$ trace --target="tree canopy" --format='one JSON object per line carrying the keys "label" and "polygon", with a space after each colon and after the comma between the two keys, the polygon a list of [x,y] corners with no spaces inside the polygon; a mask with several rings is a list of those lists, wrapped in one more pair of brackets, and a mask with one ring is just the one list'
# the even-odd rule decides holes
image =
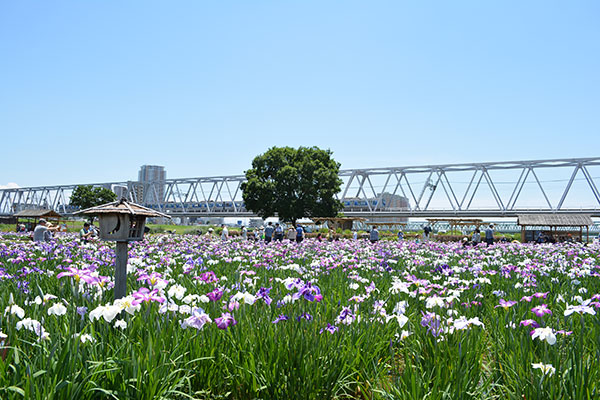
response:
{"label": "tree canopy", "polygon": [[342,182],[338,175],[340,164],[331,157],[332,152],[314,147],[301,147],[297,149],[289,147],[273,147],[265,153],[254,158],[251,169],[247,170],[245,174],[247,181],[242,184],[243,198],[246,208],[264,218],[276,215],[283,221],[293,222],[303,217],[316,217],[335,216],[343,206],[341,202],[334,197],[341,189]]}
{"label": "tree canopy", "polygon": [[70,197],[70,204],[78,207],[81,209],[85,209],[96,206],[116,200],[116,194],[108,189],[100,187],[94,187],[91,185],[80,185],[75,188]]}

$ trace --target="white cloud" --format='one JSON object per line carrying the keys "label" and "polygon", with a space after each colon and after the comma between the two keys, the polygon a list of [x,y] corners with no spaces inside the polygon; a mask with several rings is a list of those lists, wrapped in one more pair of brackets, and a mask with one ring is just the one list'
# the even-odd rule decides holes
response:
{"label": "white cloud", "polygon": [[10,182],[6,185],[0,185],[0,189],[12,189],[21,187],[16,183],[12,182]]}

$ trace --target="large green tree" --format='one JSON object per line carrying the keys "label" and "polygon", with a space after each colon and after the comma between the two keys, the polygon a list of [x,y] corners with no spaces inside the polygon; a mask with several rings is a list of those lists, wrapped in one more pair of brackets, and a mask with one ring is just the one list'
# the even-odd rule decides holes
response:
{"label": "large green tree", "polygon": [[276,215],[283,221],[294,222],[301,217],[316,217],[335,216],[344,205],[333,196],[340,191],[342,182],[338,175],[340,164],[333,159],[331,150],[323,150],[316,147],[301,147],[297,149],[288,147],[273,147],[266,152],[254,158],[251,169],[247,170],[245,174],[247,181],[242,183],[243,199],[247,209],[264,218]]}
{"label": "large green tree", "polygon": [[70,197],[70,204],[83,210],[92,207],[110,202],[115,201],[117,197],[115,193],[108,189],[100,187],[94,187],[91,185],[80,185],[75,188]]}

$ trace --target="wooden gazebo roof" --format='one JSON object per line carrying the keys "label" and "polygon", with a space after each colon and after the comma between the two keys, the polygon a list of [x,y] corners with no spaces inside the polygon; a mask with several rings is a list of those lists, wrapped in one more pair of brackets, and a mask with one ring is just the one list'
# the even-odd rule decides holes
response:
{"label": "wooden gazebo roof", "polygon": [[27,209],[21,211],[14,214],[15,217],[28,218],[62,218],[62,215],[50,209]]}
{"label": "wooden gazebo roof", "polygon": [[94,215],[111,214],[123,214],[138,215],[148,217],[162,217],[171,218],[169,215],[161,213],[146,207],[128,201],[122,198],[121,200],[82,210],[75,213],[76,214]]}
{"label": "wooden gazebo roof", "polygon": [[581,227],[594,225],[590,215],[581,214],[579,215],[566,215],[544,214],[540,214],[538,215],[518,215],[517,224],[523,226],[546,226],[569,227]]}

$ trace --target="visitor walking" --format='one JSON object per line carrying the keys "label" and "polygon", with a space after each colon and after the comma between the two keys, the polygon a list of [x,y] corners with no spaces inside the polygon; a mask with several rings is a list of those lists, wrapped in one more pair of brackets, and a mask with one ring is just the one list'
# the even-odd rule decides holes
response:
{"label": "visitor walking", "polygon": [[379,239],[379,233],[376,226],[373,226],[373,227],[370,232],[370,235],[369,235],[371,243],[376,243]]}
{"label": "visitor walking", "polygon": [[424,226],[423,231],[423,241],[428,243],[432,229],[429,224],[428,224]]}
{"label": "visitor walking", "polygon": [[280,242],[283,240],[284,232],[283,234],[283,229],[280,225],[279,223],[276,223],[274,231],[274,236],[275,240]]}
{"label": "visitor walking", "polygon": [[243,225],[241,227],[241,236],[243,241],[247,241],[248,239],[248,232],[247,228]]}
{"label": "visitor walking", "polygon": [[296,224],[296,241],[297,243],[301,243],[303,241],[305,234],[304,236],[304,231],[303,227],[299,224]]}
{"label": "visitor walking", "polygon": [[485,240],[488,245],[492,245],[494,242],[494,224],[492,223],[490,223],[488,227],[485,231]]}
{"label": "visitor walking", "polygon": [[265,237],[265,241],[266,243],[270,243],[272,240],[273,235],[274,231],[274,227],[272,226],[272,222],[268,222],[268,224],[266,228],[264,230]]}
{"label": "visitor walking", "polygon": [[291,242],[293,242],[296,238],[296,232],[295,230],[291,225],[288,229],[287,234],[287,239]]}

